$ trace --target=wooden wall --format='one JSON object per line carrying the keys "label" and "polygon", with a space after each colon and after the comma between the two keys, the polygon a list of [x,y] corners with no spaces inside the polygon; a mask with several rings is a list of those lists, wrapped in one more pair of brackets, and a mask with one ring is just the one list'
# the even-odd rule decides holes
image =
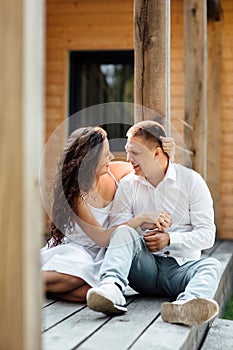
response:
{"label": "wooden wall", "polygon": [[[46,114],[47,118],[46,139],[52,133],[57,125],[62,122],[67,115],[68,75],[68,56],[69,50],[108,50],[133,49],[134,45],[133,40],[133,0],[115,0],[111,1],[105,0],[47,0],[46,33],[47,42],[46,57]],[[180,0],[172,0],[171,7],[172,14],[171,19],[172,23],[171,36],[171,86],[173,122],[180,133],[183,129],[184,90],[183,85],[184,80],[183,63],[183,43],[182,36],[183,26],[182,22],[183,18],[183,7]]]}
{"label": "wooden wall", "polygon": [[[133,49],[133,0],[47,0],[47,16],[46,29],[47,33],[46,70],[46,139],[61,122],[67,117],[68,75],[68,56],[69,50]],[[233,2],[229,0],[222,0],[223,15],[222,32],[222,130],[218,130],[222,135],[222,145],[221,164],[216,164],[216,167],[222,167],[222,178],[220,206],[221,206],[220,234],[222,238],[233,239],[232,227],[233,223],[233,155],[232,147],[233,119],[232,111],[233,107],[233,44],[231,39],[233,34]],[[184,127],[184,51],[183,28],[183,0],[171,0],[171,100],[172,124],[179,134],[183,137]]]}
{"label": "wooden wall", "polygon": [[117,0],[110,1],[108,0],[47,0],[47,21],[46,25],[47,33],[47,56],[46,64],[47,80],[46,87],[47,137],[48,137],[57,125],[62,122],[67,115],[68,73],[68,55],[70,50],[104,50],[133,49],[133,1]]}
{"label": "wooden wall", "polygon": [[[222,173],[221,182],[222,180],[221,197],[221,237],[224,238],[233,239],[233,39],[233,2],[230,0],[223,0],[221,1],[223,12],[223,20],[222,43],[222,131],[222,157],[221,161]],[[219,166],[217,163],[215,167]]]}

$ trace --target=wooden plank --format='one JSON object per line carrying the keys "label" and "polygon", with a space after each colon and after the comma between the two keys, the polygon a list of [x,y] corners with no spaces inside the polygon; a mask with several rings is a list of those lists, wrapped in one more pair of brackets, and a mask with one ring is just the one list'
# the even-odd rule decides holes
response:
{"label": "wooden plank", "polygon": [[[66,319],[61,323],[50,329],[44,332],[42,336],[43,350],[57,350],[72,349],[84,341],[94,333],[101,327],[111,319],[111,318],[101,314],[97,314],[88,308],[84,308],[70,317]],[[127,300],[129,302],[135,298],[130,296]]]}
{"label": "wooden plank", "polygon": [[67,0],[63,2],[57,0],[52,2],[49,0],[47,2],[47,11],[51,13],[52,12],[63,15],[73,15],[74,12],[81,14],[89,13],[93,15],[97,15],[101,14],[106,13],[112,14],[113,12],[121,14],[122,13],[131,12],[132,14],[133,8],[133,0],[113,1],[114,0],[108,1],[109,0],[101,1],[96,1],[90,0],[92,1],[75,2],[72,0]]}
{"label": "wooden plank", "polygon": [[221,241],[221,242],[213,252],[213,253],[209,254],[213,257],[214,257],[220,261],[222,265],[222,269],[225,270],[228,264],[231,262],[233,253],[233,241]]}
{"label": "wooden plank", "polygon": [[193,126],[193,131],[186,127],[185,132],[185,141],[187,148],[193,152],[192,160],[194,169],[200,173],[206,179],[207,149],[207,111],[206,107],[207,79],[207,71],[206,67],[207,55],[207,50],[206,46],[207,38],[207,17],[206,0],[194,1],[196,0],[188,0],[184,2],[184,27],[185,49],[185,58],[184,62],[185,70],[185,120],[188,124]]}
{"label": "wooden plank", "polygon": [[42,335],[42,346],[43,350],[56,350],[73,349],[78,343],[83,341],[93,333],[99,329],[104,323],[108,322],[109,318],[104,317],[106,316],[101,316],[97,319],[93,319],[93,315],[91,310],[86,308],[65,320],[59,324],[55,327],[50,329]]}
{"label": "wooden plank", "polygon": [[47,84],[46,93],[47,91],[47,96],[63,96],[63,86],[60,84]]}
{"label": "wooden plank", "polygon": [[[66,52],[68,53],[69,50],[133,50],[133,36],[131,31],[122,31],[119,33],[114,32],[114,41],[112,36],[113,35],[113,31],[111,35],[108,31],[104,36],[104,29],[102,34],[94,39],[90,37],[85,38],[85,36],[81,37],[77,36],[73,38],[66,41]],[[95,34],[96,36],[96,31]]]}
{"label": "wooden plank", "polygon": [[128,23],[132,23],[133,19],[132,12],[127,13],[127,12],[120,13],[114,12],[113,7],[111,13],[99,13],[98,15],[88,12],[84,14],[80,14],[76,12],[72,12],[71,14],[66,14],[62,13],[55,16],[50,13],[47,17],[48,24],[51,32],[54,31],[58,31],[62,34],[65,34],[67,30],[77,31],[81,28],[89,28],[93,26],[107,26],[111,26],[118,23],[120,27],[126,25]]}
{"label": "wooden plank", "polygon": [[[106,40],[110,40],[111,34],[113,43],[114,41],[120,38],[123,40],[124,38],[122,34],[132,38],[132,47],[133,45],[133,35],[132,31],[129,31],[129,25],[127,22],[119,27],[117,21],[114,21],[108,31],[108,26],[103,23],[102,25],[95,25],[95,23],[88,27],[84,26],[71,28],[67,27],[65,32],[60,33],[59,31],[55,31],[50,35],[48,37],[47,44],[50,48],[52,45],[59,48],[63,46],[63,42],[69,39],[78,42],[82,40],[79,36],[83,35],[84,39],[99,39],[99,35],[104,43],[106,37]],[[77,47],[77,51],[82,48]],[[77,35],[78,37],[74,37]]]}
{"label": "wooden plank", "polygon": [[[128,312],[122,317],[114,317],[100,329],[82,344],[77,348],[85,350],[86,349],[107,350],[112,348],[123,349],[128,349],[145,330],[153,322],[159,317],[160,309],[162,303],[166,299],[159,299],[151,298],[139,297],[129,304],[128,308]],[[93,314],[93,318],[98,316]],[[118,330],[115,332],[112,330]]]}
{"label": "wooden plank", "polygon": [[48,94],[47,99],[46,107],[47,106],[49,108],[60,108],[62,105],[62,96],[49,96]]}
{"label": "wooden plank", "polygon": [[197,349],[198,344],[200,344],[200,339],[203,334],[204,330],[207,326],[199,326],[199,330],[197,326],[188,327],[181,325],[170,324],[163,321],[160,316],[140,337],[136,342],[130,349],[135,350],[139,350],[144,349],[148,350],[152,349],[167,350],[181,349],[184,350]]}
{"label": "wooden plank", "polygon": [[222,274],[219,285],[217,291],[215,295],[216,300],[219,302],[220,310],[220,316],[225,308],[226,304],[226,303],[229,299],[232,293],[233,285],[233,277],[232,279],[233,273],[233,241],[221,241],[221,243],[214,252],[214,253],[210,255],[214,257],[217,259],[221,262],[222,266]]}
{"label": "wooden plank", "polygon": [[56,302],[48,305],[42,310],[42,320],[43,318],[42,326],[42,330],[45,331],[57,324],[68,317],[81,310],[86,307],[86,305],[81,303],[74,303],[60,302]]}
{"label": "wooden plank", "polygon": [[46,307],[52,304],[57,302],[57,300],[51,299],[49,299],[45,298],[42,303],[42,308]]}
{"label": "wooden plank", "polygon": [[228,193],[233,194],[233,183],[224,183],[222,186],[222,193],[224,194]]}
{"label": "wooden plank", "polygon": [[[135,46],[135,66],[134,89],[134,98],[135,104],[144,107],[149,108],[165,116],[166,112],[166,1],[162,0],[154,1],[150,1],[136,0],[134,3],[134,30],[135,36],[134,40]],[[135,109],[135,122],[146,119],[156,119],[151,116],[148,117],[148,110],[139,107]]]}
{"label": "wooden plank", "polygon": [[[233,181],[233,175],[232,168],[226,168],[224,171],[224,175],[222,177],[222,181],[224,181],[228,182]],[[226,204],[226,202],[224,199],[224,204]],[[233,147],[233,144],[232,145]],[[232,213],[231,214],[232,216]]]}
{"label": "wooden plank", "polygon": [[232,350],[233,346],[233,321],[216,318],[213,323],[204,342],[204,343],[201,348],[201,350]]}

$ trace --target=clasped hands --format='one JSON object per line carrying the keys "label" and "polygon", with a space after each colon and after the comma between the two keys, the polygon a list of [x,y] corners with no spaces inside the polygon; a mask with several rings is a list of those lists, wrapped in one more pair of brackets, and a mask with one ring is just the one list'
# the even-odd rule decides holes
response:
{"label": "clasped hands", "polygon": [[[147,219],[148,219],[147,223],[146,221],[140,226],[142,230],[150,230],[143,234],[144,240],[146,245],[151,252],[155,252],[159,251],[170,244],[170,239],[169,235],[166,231],[169,226],[171,226],[172,221],[171,218],[170,214],[166,212],[160,212],[158,216],[158,210],[157,212],[153,211],[155,212],[151,212],[143,213],[148,215]],[[149,217],[152,217],[153,214],[154,221],[153,223],[149,222]],[[157,214],[157,217],[154,216]]]}

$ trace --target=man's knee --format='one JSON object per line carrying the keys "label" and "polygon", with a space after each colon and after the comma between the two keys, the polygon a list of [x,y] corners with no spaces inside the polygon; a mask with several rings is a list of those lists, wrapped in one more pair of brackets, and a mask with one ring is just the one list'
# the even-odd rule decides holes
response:
{"label": "man's knee", "polygon": [[118,226],[114,231],[113,230],[112,237],[119,234],[123,234],[127,235],[126,234],[131,236],[132,237],[139,237],[139,235],[137,231],[133,228],[129,226],[125,225],[120,225],[122,226]]}
{"label": "man's knee", "polygon": [[214,271],[215,271],[218,278],[220,278],[221,273],[222,269],[222,265],[220,261],[215,258],[209,257],[207,258],[208,264]]}
{"label": "man's knee", "polygon": [[141,244],[141,239],[139,233],[134,229],[126,225],[121,225],[113,231],[111,239],[111,245],[119,245],[132,244],[130,243],[137,244]]}

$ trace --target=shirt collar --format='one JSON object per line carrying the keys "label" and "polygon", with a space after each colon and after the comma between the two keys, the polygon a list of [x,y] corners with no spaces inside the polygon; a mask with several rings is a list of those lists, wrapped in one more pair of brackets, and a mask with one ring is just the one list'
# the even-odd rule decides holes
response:
{"label": "shirt collar", "polygon": [[[165,181],[170,180],[175,182],[176,180],[176,173],[174,163],[171,163],[170,160],[168,166],[167,171],[163,179],[160,183],[164,182]],[[148,182],[144,177],[135,175],[138,179],[141,182],[146,185],[150,187],[155,188],[155,187]]]}
{"label": "shirt collar", "polygon": [[176,172],[174,163],[171,163],[169,160],[168,168],[164,178],[164,179],[168,180],[166,179],[171,179],[172,181],[176,181]]}

